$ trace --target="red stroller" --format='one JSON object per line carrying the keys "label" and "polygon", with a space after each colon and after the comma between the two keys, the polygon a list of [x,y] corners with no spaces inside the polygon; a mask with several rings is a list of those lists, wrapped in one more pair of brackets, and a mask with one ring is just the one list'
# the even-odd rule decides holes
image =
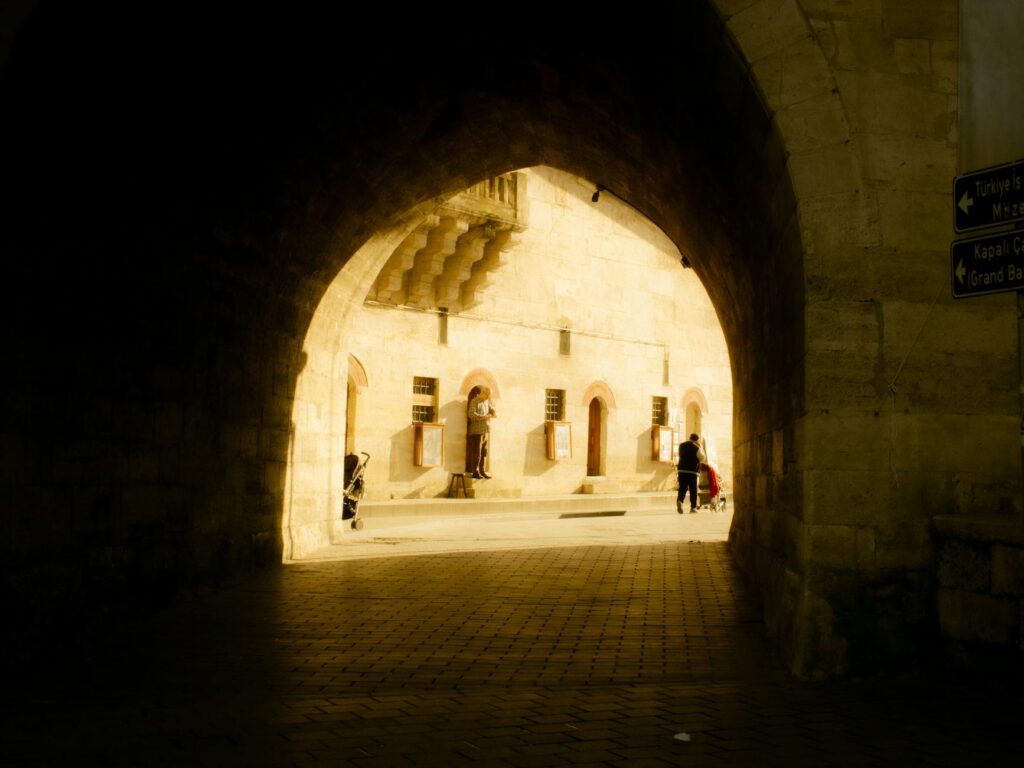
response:
{"label": "red stroller", "polygon": [[726,498],[722,488],[718,474],[710,464],[702,463],[700,467],[700,474],[698,484],[698,493],[699,507],[708,509],[717,512],[726,510]]}

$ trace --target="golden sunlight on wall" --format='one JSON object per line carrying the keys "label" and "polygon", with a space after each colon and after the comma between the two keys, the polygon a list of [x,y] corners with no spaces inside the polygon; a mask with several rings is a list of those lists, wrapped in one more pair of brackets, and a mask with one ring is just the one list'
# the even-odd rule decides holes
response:
{"label": "golden sunlight on wall", "polygon": [[[475,384],[494,382],[497,417],[491,423],[490,473],[494,479],[474,484],[478,497],[578,493],[586,482],[598,491],[667,490],[675,487],[674,466],[653,456],[651,426],[657,418],[676,430],[672,441],[679,442],[696,406],[713,463],[728,483],[732,467],[732,390],[728,353],[715,311],[695,274],[681,266],[679,252],[663,233],[623,202],[606,193],[593,203],[594,184],[546,167],[523,171],[528,222],[488,278],[474,306],[445,313],[436,307],[406,307],[371,299],[356,311],[342,350],[357,359],[367,384],[358,388],[357,403],[336,402],[332,411],[357,414],[346,443],[372,455],[367,474],[367,499],[431,497],[445,493],[450,473],[465,470],[467,392]],[[560,421],[570,424],[571,457],[549,459],[546,402],[552,390],[565,398]],[[417,456],[413,407],[420,404],[414,417],[442,425],[443,451],[436,466]],[[355,390],[342,381],[332,389],[340,399]],[[415,380],[421,389],[437,384],[432,396],[413,395]]]}

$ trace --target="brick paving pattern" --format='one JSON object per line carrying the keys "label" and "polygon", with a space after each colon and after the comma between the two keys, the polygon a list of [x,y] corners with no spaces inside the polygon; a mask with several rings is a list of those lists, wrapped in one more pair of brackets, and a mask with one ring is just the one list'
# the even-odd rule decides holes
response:
{"label": "brick paving pattern", "polygon": [[293,565],[166,611],[151,621],[123,628],[100,651],[72,647],[41,665],[18,670],[8,683],[0,759],[4,765],[351,766],[485,765],[490,766],[975,766],[1018,765],[1023,746],[1021,693],[967,688],[943,680],[806,683],[790,680],[769,651],[756,601],[731,564],[726,544],[679,542],[642,545],[553,547],[315,562]]}

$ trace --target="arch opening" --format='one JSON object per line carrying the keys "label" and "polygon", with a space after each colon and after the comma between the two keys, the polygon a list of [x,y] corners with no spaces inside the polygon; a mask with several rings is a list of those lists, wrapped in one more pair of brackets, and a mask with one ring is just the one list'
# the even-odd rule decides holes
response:
{"label": "arch opening", "polygon": [[[646,85],[613,89],[614,108],[608,108],[606,63],[584,58],[562,74],[579,98],[564,111],[549,113],[545,98],[553,84],[532,71],[485,113],[464,113],[423,142],[415,158],[393,159],[405,173],[369,205],[355,204],[343,191],[326,205],[324,216],[338,216],[345,224],[334,227],[330,245],[316,251],[321,273],[338,277],[324,283],[302,348],[308,359],[296,385],[294,454],[302,460],[287,467],[283,525],[286,560],[302,556],[330,539],[332,500],[324,495],[322,478],[331,476],[331,441],[344,430],[344,415],[318,408],[316,390],[338,351],[337,339],[348,338],[369,291],[396,249],[449,199],[472,185],[534,167],[551,167],[592,184],[585,198],[592,205],[595,186],[601,186],[600,205],[610,198],[641,213],[680,253],[678,268],[696,275],[706,290],[725,339],[732,372],[733,499],[743,515],[734,519],[732,538],[753,572],[780,567],[797,547],[801,501],[797,487],[757,460],[757,445],[767,439],[789,442],[803,405],[803,296],[802,249],[782,143],[715,12],[702,6],[687,12],[688,45],[668,46],[694,57],[691,80],[687,63],[668,59],[655,66],[616,59],[614,81]],[[386,436],[395,450],[383,465],[390,481],[406,472],[398,455],[412,440],[411,429],[396,429]],[[755,515],[782,538],[769,550],[759,546],[752,521]],[[465,412],[464,400],[456,404],[441,394],[437,407],[440,418]],[[497,125],[531,125],[522,141],[509,143]],[[754,493],[760,478],[788,490],[767,500]],[[687,104],[667,104],[659,96],[668,90],[688,93]],[[434,376],[424,368],[423,375],[442,381],[457,381],[469,366]],[[529,439],[543,440],[547,414],[541,413]],[[453,314],[448,313],[448,345],[456,347]],[[631,438],[650,447],[649,426]],[[552,471],[545,459],[532,469],[538,474]],[[577,336],[570,331],[570,354],[576,350]],[[466,233],[450,230],[456,240]],[[318,149],[329,157],[330,145]]]}
{"label": "arch opening", "polygon": [[[366,298],[343,305],[327,296],[318,312],[348,330],[330,344],[361,363],[376,386],[358,399],[357,428],[343,427],[350,444],[377,457],[367,469],[367,501],[444,497],[450,491],[453,472],[490,476],[472,486],[476,498],[548,496],[554,494],[673,491],[675,479],[671,453],[650,451],[655,429],[670,430],[666,448],[678,443],[681,420],[674,407],[688,389],[715,390],[719,395],[716,429],[726,447],[731,441],[731,375],[728,349],[713,306],[694,272],[681,268],[679,251],[664,233],[623,202],[611,198],[596,206],[590,198],[594,182],[543,165],[507,173],[506,197],[516,192],[520,209],[486,220],[492,201],[473,201],[464,192],[418,219],[405,222],[399,236],[382,238],[394,248],[376,250],[377,275],[361,288]],[[291,551],[294,559],[336,525],[329,510],[336,507],[314,483],[315,467],[295,491],[326,515],[299,535],[309,538]],[[484,386],[490,388],[493,408],[484,469],[477,464],[478,436],[469,428],[467,406]],[[441,434],[444,452],[428,465],[419,461],[421,422],[429,422]],[[553,457],[549,443],[555,428],[567,433],[567,452]],[[313,430],[297,430],[298,455],[317,455],[301,446],[318,438]],[[443,339],[434,333],[436,316],[444,316],[447,332]],[[306,352],[312,361],[328,353],[307,343]],[[515,220],[512,231],[500,229],[506,220]],[[343,270],[335,283],[348,284]],[[485,182],[477,187],[502,190]],[[580,447],[571,449],[573,432]],[[339,418],[327,413],[324,424]]]}
{"label": "arch opening", "polygon": [[[132,582],[137,574],[176,589],[280,560],[283,534],[286,559],[330,538],[329,518],[348,421],[345,340],[386,258],[450,197],[481,183],[499,206],[513,198],[509,174],[543,165],[594,183],[585,196],[597,207],[617,199],[637,208],[663,231],[707,289],[727,340],[734,378],[734,554],[764,589],[770,628],[802,670],[842,670],[852,643],[869,671],[879,651],[913,657],[915,618],[928,619],[942,515],[1020,511],[1019,416],[1014,335],[985,326],[1017,322],[1010,302],[954,302],[937,294],[946,210],[940,210],[956,160],[955,2],[926,17],[876,4],[861,14],[865,58],[833,45],[842,14],[827,5],[788,0],[736,3],[700,0],[668,8],[656,26],[643,19],[643,51],[622,48],[626,18],[594,39],[543,40],[537,27],[502,57],[479,57],[478,38],[447,34],[444,49],[425,61],[392,37],[384,65],[366,69],[360,52],[304,44],[319,66],[247,60],[232,78],[199,52],[171,76],[155,36],[128,56],[90,57],[97,38],[117,52],[125,42],[81,14],[36,14],[3,67],[10,137],[5,185],[10,224],[3,232],[17,294],[8,308],[14,441],[8,439],[17,531],[8,555],[19,576],[57,564],[78,583]],[[128,60],[159,75],[130,101],[132,116],[173,112],[182,119],[144,121],[152,130],[109,130],[129,123],[110,65]],[[83,82],[99,86],[91,125],[51,142],[63,105],[77,103]],[[559,354],[577,355],[583,315],[571,308],[558,313]],[[848,456],[875,456],[880,414],[892,420],[889,460],[851,468]],[[951,455],[940,438],[951,429],[965,433],[962,452]],[[118,230],[102,226],[111,198],[123,201]],[[414,439],[410,424],[387,435],[389,449]],[[442,319],[448,304],[437,302],[436,335],[455,345]],[[413,375],[454,383],[462,368]],[[445,396],[416,404],[444,419]],[[405,469],[377,453],[389,478]],[[616,384],[617,408],[637,406]],[[958,350],[959,331],[983,343]],[[588,408],[569,387],[566,407]],[[86,524],[44,526],[50,516]],[[646,430],[627,436],[649,446]]]}

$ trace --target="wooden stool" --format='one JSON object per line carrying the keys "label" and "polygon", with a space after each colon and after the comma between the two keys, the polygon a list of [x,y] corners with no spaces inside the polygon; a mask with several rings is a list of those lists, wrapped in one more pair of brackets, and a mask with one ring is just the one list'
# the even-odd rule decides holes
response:
{"label": "wooden stool", "polygon": [[457,497],[460,486],[464,498],[468,498],[465,480],[466,473],[451,473],[447,494],[448,498]]}

